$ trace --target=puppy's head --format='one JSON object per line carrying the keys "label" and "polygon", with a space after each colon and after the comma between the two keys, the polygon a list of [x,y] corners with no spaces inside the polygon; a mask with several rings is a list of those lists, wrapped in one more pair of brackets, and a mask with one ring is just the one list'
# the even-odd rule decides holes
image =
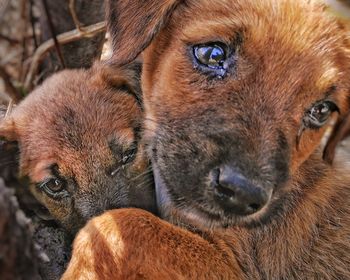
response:
{"label": "puppy's head", "polygon": [[309,158],[321,158],[316,152],[330,120],[344,114],[349,108],[350,57],[349,40],[343,26],[327,14],[322,6],[301,0],[212,0],[177,0],[144,2],[130,0],[126,1],[109,1],[109,27],[114,43],[116,61],[124,63],[132,59],[145,48],[142,84],[146,114],[146,128],[145,134],[150,146],[149,152],[153,163],[158,199],[165,215],[172,214],[184,216],[196,225],[217,226],[263,222],[273,217],[274,210],[283,205],[282,199],[289,196],[295,186],[293,180],[301,177],[301,172]]}
{"label": "puppy's head", "polygon": [[73,233],[83,225],[89,218],[109,209],[123,207],[139,207],[154,211],[155,205],[151,175],[146,157],[139,137],[142,114],[137,98],[140,94],[138,77],[140,68],[135,65],[117,68],[96,63],[90,70],[66,70],[54,75],[46,81],[15,108],[13,112],[0,123],[0,135],[9,140],[17,140],[20,147],[20,174],[29,176],[32,183],[30,188],[37,199],[48,209],[52,216]]}

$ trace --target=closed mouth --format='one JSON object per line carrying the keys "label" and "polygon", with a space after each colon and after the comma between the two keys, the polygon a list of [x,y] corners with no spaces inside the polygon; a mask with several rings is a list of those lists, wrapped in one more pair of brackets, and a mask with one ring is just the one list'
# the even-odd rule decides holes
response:
{"label": "closed mouth", "polygon": [[[200,228],[225,228],[229,226],[240,225],[248,226],[258,224],[260,219],[264,214],[269,206],[269,203],[256,211],[252,214],[246,215],[238,215],[225,210],[217,205],[213,204],[213,207],[206,207],[195,201],[188,201],[188,203],[184,203],[179,206],[174,202],[168,192],[167,186],[162,177],[157,166],[153,164],[154,177],[156,188],[157,203],[161,213],[162,218],[174,221],[173,213],[176,213],[176,219],[180,218],[180,219],[187,224],[191,224]],[[232,193],[228,193],[227,195],[232,195]]]}

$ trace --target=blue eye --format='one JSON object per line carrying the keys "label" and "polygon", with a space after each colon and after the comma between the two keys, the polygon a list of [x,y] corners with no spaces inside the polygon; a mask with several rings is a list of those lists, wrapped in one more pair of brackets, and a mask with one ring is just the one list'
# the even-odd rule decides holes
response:
{"label": "blue eye", "polygon": [[193,47],[194,55],[197,61],[197,62],[210,68],[219,69],[217,68],[222,68],[224,63],[226,59],[226,53],[224,49],[218,45],[216,44],[210,44],[206,45],[198,45]]}

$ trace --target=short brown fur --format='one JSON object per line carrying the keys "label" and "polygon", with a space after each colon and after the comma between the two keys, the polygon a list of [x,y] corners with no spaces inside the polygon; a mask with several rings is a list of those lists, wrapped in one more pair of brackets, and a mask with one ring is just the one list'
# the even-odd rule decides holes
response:
{"label": "short brown fur", "polygon": [[[84,228],[75,241],[72,261],[62,279],[350,279],[350,177],[339,158],[332,166],[323,161],[320,146],[327,124],[318,129],[305,128],[304,117],[313,104],[324,99],[330,100],[338,106],[340,117],[335,112],[332,118],[341,121],[349,110],[350,78],[350,47],[348,30],[328,15],[323,7],[310,1],[294,0],[210,0],[164,1],[147,1],[147,11],[142,10],[139,1],[110,1],[111,11],[109,26],[114,39],[115,53],[114,58],[122,64],[129,61],[145,48],[142,84],[146,112],[145,133],[153,165],[162,217],[177,225],[173,226],[139,210],[115,210],[93,220]],[[265,189],[272,188],[272,196],[265,208],[252,215],[240,216],[218,210],[212,198],[213,192],[206,180],[211,169],[219,165],[231,163],[250,180]],[[193,45],[219,41],[235,46],[236,58],[235,68],[220,78],[209,78],[194,62],[190,49]],[[103,254],[93,240],[97,239],[108,247]],[[138,32],[140,26],[145,26],[144,37]],[[96,269],[102,259],[106,269]],[[133,8],[124,10],[121,5]]]}
{"label": "short brown fur", "polygon": [[[148,161],[138,135],[142,118],[142,110],[137,99],[141,96],[139,87],[140,67],[137,63],[123,67],[118,67],[101,63],[96,63],[91,69],[67,70],[55,74],[47,80],[15,108],[13,112],[0,123],[0,135],[9,140],[18,141],[20,148],[20,172],[22,176],[29,176],[31,183],[30,188],[35,197],[48,209],[53,218],[63,224],[70,232],[74,233],[85,224],[88,219],[108,209],[129,206],[137,206],[155,211],[153,184]],[[46,181],[59,179],[63,186],[63,191],[50,196],[42,186]],[[123,157],[132,148],[137,154],[126,163],[122,163]]]}

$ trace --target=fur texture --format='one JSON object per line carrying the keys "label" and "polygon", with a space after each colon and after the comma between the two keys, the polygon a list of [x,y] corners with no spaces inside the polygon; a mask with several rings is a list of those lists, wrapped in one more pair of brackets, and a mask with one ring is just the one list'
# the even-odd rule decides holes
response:
{"label": "fur texture", "polygon": [[29,176],[32,194],[49,210],[51,215],[73,233],[83,226],[88,219],[105,211],[103,210],[129,206],[141,207],[154,212],[155,206],[153,180],[147,159],[139,136],[142,117],[142,111],[138,100],[140,96],[139,82],[140,66],[135,63],[122,68],[97,63],[89,70],[66,70],[53,75],[16,107],[12,113],[0,123],[0,135],[9,140],[18,141],[20,148],[20,171],[22,176]]}
{"label": "fur texture", "polygon": [[[145,111],[145,138],[149,146],[148,152],[153,164],[158,200],[162,217],[179,227],[173,226],[138,210],[116,210],[93,220],[79,235],[75,242],[72,261],[63,279],[111,279],[106,271],[92,267],[103,259],[115,279],[346,279],[350,278],[350,178],[340,160],[332,166],[323,161],[320,143],[331,119],[341,122],[349,108],[350,80],[350,55],[349,34],[345,27],[325,11],[324,7],[312,1],[294,0],[221,0],[147,1],[147,10],[142,9],[141,1],[110,1],[109,26],[116,49],[114,58],[122,65],[145,49],[142,82]],[[240,215],[223,207],[215,198],[215,192],[210,178],[212,170],[229,165],[251,183],[270,194],[267,204],[252,215]],[[212,67],[199,62],[196,50],[200,47],[216,45],[227,51],[222,62]],[[333,109],[318,127],[309,117],[324,110],[324,104],[333,104]],[[108,245],[111,255],[99,253],[98,247],[90,241],[97,239]],[[101,224],[98,239],[94,230],[95,224]],[[174,239],[183,246],[171,246]],[[140,27],[147,31],[141,34]],[[142,227],[147,222],[147,231]]]}

